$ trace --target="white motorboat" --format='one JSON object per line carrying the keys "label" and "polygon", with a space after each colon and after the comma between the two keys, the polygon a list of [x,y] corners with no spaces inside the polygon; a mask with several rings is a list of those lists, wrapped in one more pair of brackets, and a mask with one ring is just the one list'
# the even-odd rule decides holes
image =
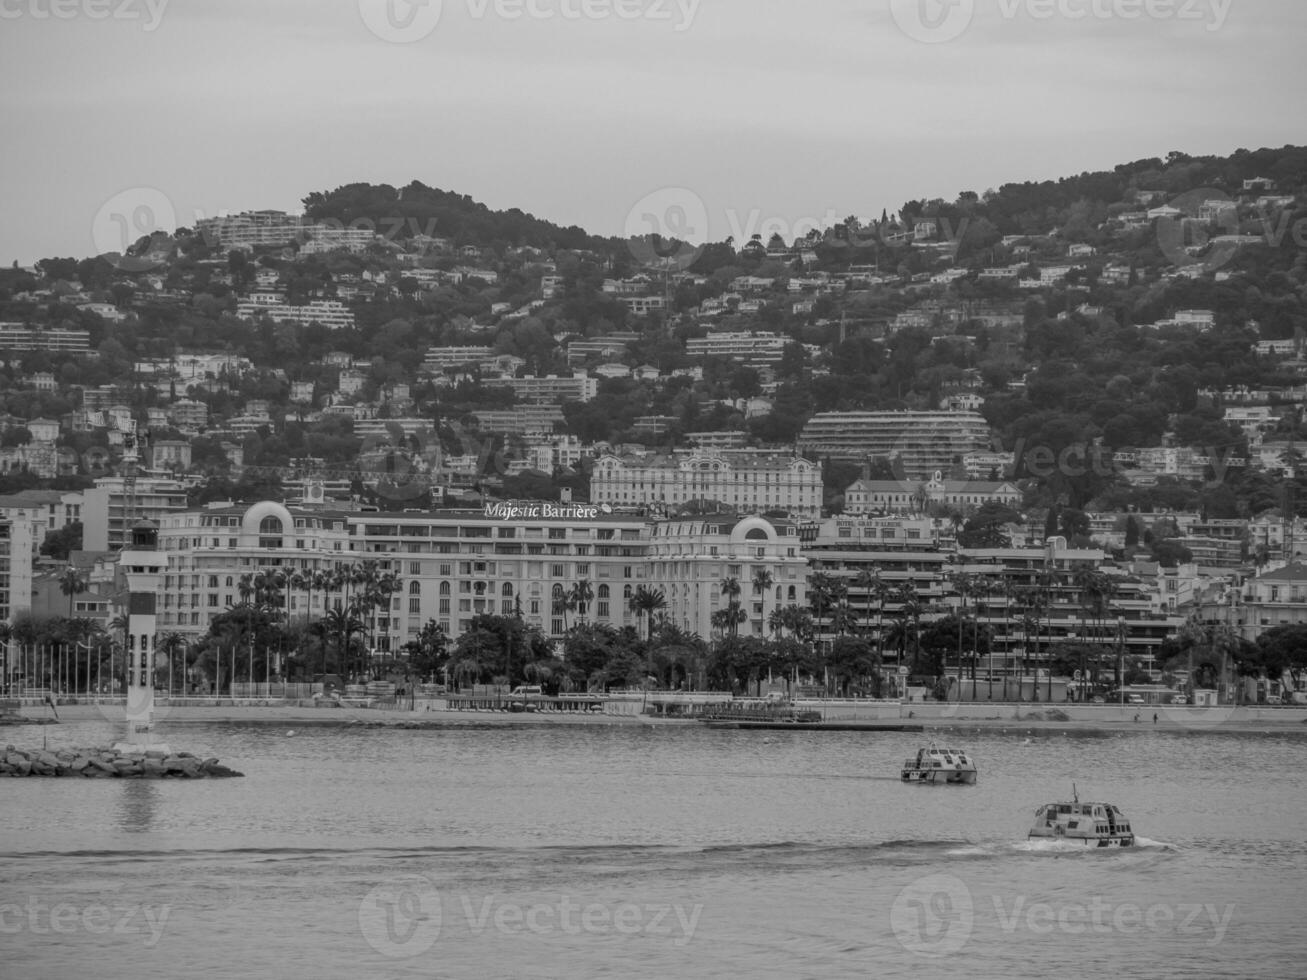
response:
{"label": "white motorboat", "polygon": [[974,762],[965,752],[950,748],[938,748],[933,744],[926,748],[920,749],[916,757],[905,760],[901,773],[901,781],[934,784],[975,784],[977,777],[977,769]]}
{"label": "white motorboat", "polygon": [[1100,848],[1132,846],[1136,841],[1128,818],[1113,804],[1097,802],[1080,802],[1073,788],[1073,801],[1042,805],[1036,812],[1036,820],[1028,835],[1028,839],[1045,838],[1069,841]]}

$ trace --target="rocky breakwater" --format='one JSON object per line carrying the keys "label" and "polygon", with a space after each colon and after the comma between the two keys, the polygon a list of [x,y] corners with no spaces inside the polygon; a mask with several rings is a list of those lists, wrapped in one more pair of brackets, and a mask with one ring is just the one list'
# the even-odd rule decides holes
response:
{"label": "rocky breakwater", "polygon": [[0,755],[0,778],[38,776],[93,778],[167,778],[190,779],[240,777],[244,775],[220,764],[216,758],[203,759],[185,752],[166,754],[160,751],[124,752],[108,749],[20,750],[9,744]]}

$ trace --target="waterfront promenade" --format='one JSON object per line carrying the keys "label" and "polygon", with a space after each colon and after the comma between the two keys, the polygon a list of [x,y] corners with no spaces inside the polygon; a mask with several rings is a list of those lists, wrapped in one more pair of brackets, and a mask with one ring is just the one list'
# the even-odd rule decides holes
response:
{"label": "waterfront promenade", "polygon": [[[930,730],[993,728],[1003,729],[1124,730],[1151,728],[1173,731],[1307,731],[1307,707],[1218,706],[1213,708],[1123,705],[1045,705],[1037,703],[982,703],[815,700],[798,702],[798,706],[819,712],[824,721],[842,723],[919,724]],[[429,727],[526,725],[530,726],[697,725],[698,719],[663,712],[669,696],[617,695],[603,699],[602,710],[509,712],[490,706],[454,708],[443,698],[418,699],[411,708],[408,700],[384,705],[314,706],[311,702],[249,701],[226,699],[190,699],[180,704],[159,703],[155,722],[164,727],[197,723],[230,723],[346,726],[363,724]],[[59,722],[121,721],[121,704],[62,704],[56,708]],[[13,712],[23,721],[53,723],[56,718],[48,705],[24,703]]]}

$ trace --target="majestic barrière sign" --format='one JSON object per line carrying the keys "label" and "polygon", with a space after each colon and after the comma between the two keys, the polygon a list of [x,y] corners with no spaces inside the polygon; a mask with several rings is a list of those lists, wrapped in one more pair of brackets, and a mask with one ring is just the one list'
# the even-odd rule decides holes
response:
{"label": "majestic barri\u00e8re sign", "polygon": [[485,517],[502,520],[538,519],[543,520],[592,520],[612,513],[612,508],[606,504],[598,505],[544,501],[513,501],[485,504]]}

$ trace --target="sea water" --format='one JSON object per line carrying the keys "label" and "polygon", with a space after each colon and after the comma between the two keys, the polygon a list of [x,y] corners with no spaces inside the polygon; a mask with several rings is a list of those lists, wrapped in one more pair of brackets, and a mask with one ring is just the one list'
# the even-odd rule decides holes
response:
{"label": "sea water", "polygon": [[[217,758],[247,775],[238,781],[0,780],[0,977],[661,977],[1295,977],[1307,974],[1307,934],[1299,910],[1307,869],[1307,734],[1137,730],[1096,734],[1014,728],[927,734],[856,732],[743,732],[687,726],[524,726],[422,730],[306,726],[291,732],[283,725],[176,724],[163,734],[174,747]],[[1081,799],[1116,803],[1131,820],[1139,846],[1121,850],[1025,839],[1038,805],[1071,798],[1073,782]],[[903,761],[930,739],[971,752],[981,772],[973,787],[902,785],[897,776]],[[99,744],[114,737],[108,726],[80,722],[47,729],[51,747]],[[39,730],[8,729],[7,742]]]}

